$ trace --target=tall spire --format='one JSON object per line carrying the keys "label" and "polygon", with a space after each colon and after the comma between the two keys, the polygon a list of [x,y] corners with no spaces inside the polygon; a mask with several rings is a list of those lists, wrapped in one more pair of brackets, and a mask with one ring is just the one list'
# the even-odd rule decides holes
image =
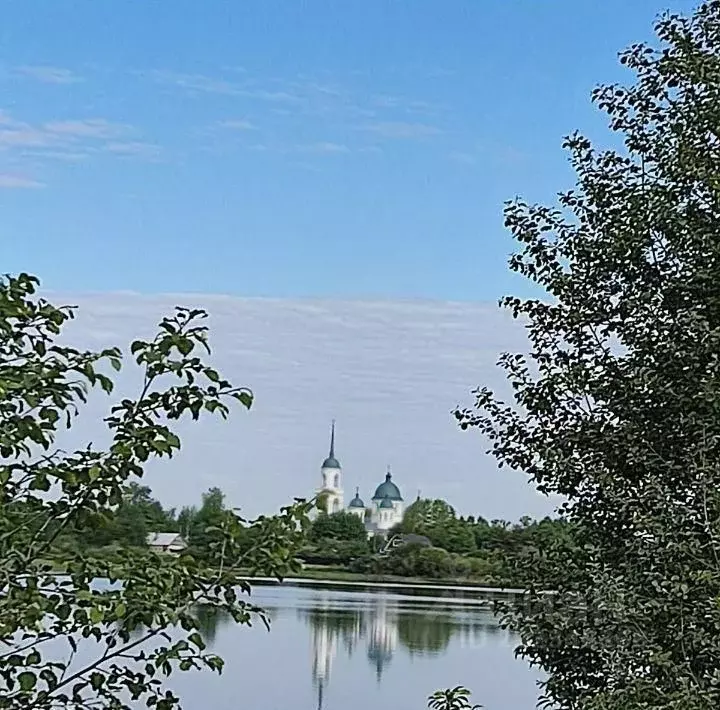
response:
{"label": "tall spire", "polygon": [[332,420],[331,434],[329,454],[323,463],[323,468],[340,469],[341,467],[335,455],[335,420]]}

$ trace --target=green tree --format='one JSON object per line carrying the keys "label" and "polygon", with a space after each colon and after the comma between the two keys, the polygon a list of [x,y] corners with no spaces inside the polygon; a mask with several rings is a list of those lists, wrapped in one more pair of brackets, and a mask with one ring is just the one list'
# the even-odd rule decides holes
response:
{"label": "green tree", "polygon": [[571,710],[709,710],[720,705],[720,370],[720,1],[703,2],[692,16],[664,15],[656,24],[659,48],[633,45],[620,59],[636,76],[632,85],[599,87],[593,97],[625,144],[620,149],[600,151],[578,133],[565,141],[577,176],[577,188],[560,196],[558,208],[511,202],[505,212],[506,223],[521,246],[509,267],[547,291],[548,299],[506,297],[502,303],[527,325],[530,355],[506,354],[499,360],[514,390],[514,403],[503,402],[485,387],[477,391],[477,409],[457,412],[461,427],[476,427],[491,439],[491,451],[502,465],[528,473],[542,492],[564,495],[563,515],[574,528],[572,539],[541,550],[556,594],[547,598],[533,584],[529,604],[508,612],[505,621],[521,633],[520,654],[546,671],[543,693],[551,707]]}
{"label": "green tree", "polygon": [[217,549],[217,544],[222,538],[222,529],[232,513],[225,508],[225,495],[219,488],[213,487],[203,494],[200,508],[196,511],[189,523],[189,537],[188,542],[195,552],[207,560],[212,557],[212,550]]}
{"label": "green tree", "polygon": [[173,511],[166,511],[160,502],[152,497],[151,490],[148,486],[143,486],[133,481],[128,484],[124,498],[124,505],[137,507],[141,513],[147,529],[154,532],[177,532],[178,528]]}
{"label": "green tree", "polygon": [[312,522],[309,532],[309,540],[318,543],[329,540],[340,541],[351,541],[367,542],[367,532],[363,522],[357,515],[345,511],[341,511],[330,515],[322,513]]}
{"label": "green tree", "polygon": [[456,514],[454,508],[445,501],[440,499],[419,499],[414,502],[405,510],[399,531],[405,533],[426,534],[422,532],[433,527],[446,525],[452,521],[456,521]]}
{"label": "green tree", "polygon": [[[57,341],[63,326],[73,314],[71,309],[56,307],[35,295],[38,280],[25,274],[0,280],[0,573],[4,585],[0,601],[0,638],[5,646],[0,657],[0,708],[56,709],[61,708],[109,707],[119,710],[140,704],[164,710],[177,706],[178,700],[161,680],[174,671],[205,667],[220,670],[223,660],[207,651],[192,610],[198,604],[207,604],[227,613],[238,623],[248,623],[253,616],[266,617],[238,593],[237,572],[241,565],[279,576],[297,568],[295,553],[304,538],[308,505],[300,502],[272,518],[261,518],[253,523],[263,544],[252,550],[239,550],[242,522],[232,515],[222,530],[220,566],[210,569],[191,556],[172,557],[130,547],[111,557],[83,549],[65,548],[67,575],[57,575],[48,560],[69,530],[81,537],[92,521],[119,509],[129,482],[140,479],[149,458],[174,455],[181,443],[171,426],[182,417],[198,418],[204,412],[227,416],[233,399],[248,408],[253,400],[249,390],[235,388],[204,362],[198,351],[207,348],[207,332],[200,322],[204,312],[178,309],[173,317],[163,319],[154,340],[133,342],[130,350],[143,375],[140,396],[115,403],[106,420],[111,445],[102,451],[90,445],[69,454],[53,447],[59,427],[71,425],[94,384],[110,394],[114,385],[107,372],[121,368],[121,352],[114,348],[98,353],[77,350]],[[96,585],[98,579],[123,580],[123,585]]]}

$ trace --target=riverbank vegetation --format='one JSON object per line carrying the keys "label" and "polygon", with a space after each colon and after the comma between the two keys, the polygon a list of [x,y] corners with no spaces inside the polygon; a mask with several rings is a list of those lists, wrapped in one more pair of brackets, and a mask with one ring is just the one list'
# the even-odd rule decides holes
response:
{"label": "riverbank vegetation", "polygon": [[[542,550],[552,544],[570,544],[571,528],[564,520],[546,518],[540,522],[525,518],[514,524],[500,520],[487,521],[480,516],[460,517],[446,501],[421,499],[411,504],[406,511],[402,522],[389,532],[388,538],[368,538],[364,527],[357,517],[349,513],[321,514],[310,526],[308,543],[299,553],[301,559],[316,568],[314,572],[320,576],[323,564],[334,572],[343,571],[372,578],[390,577],[477,583],[487,586],[521,588],[540,577],[543,564]],[[394,538],[398,545],[386,546]]]}
{"label": "riverbank vegetation", "polygon": [[[468,583],[493,587],[521,588],[537,578],[544,547],[569,540],[570,528],[565,521],[549,518],[539,521],[524,518],[514,524],[500,520],[487,521],[480,516],[459,516],[446,501],[422,499],[409,506],[401,523],[391,530],[387,537],[369,537],[363,524],[357,516],[346,512],[331,514],[320,512],[308,526],[307,534],[297,553],[302,569],[289,575],[334,580],[394,580]],[[124,489],[121,504],[89,519],[80,530],[70,525],[60,533],[48,555],[60,568],[77,550],[90,551],[97,555],[116,556],[126,549],[147,550],[151,533],[178,533],[187,545],[185,554],[210,565],[223,528],[235,514],[227,508],[225,494],[218,488],[212,488],[202,495],[198,505],[177,510],[166,508],[153,496],[149,487],[132,482]],[[241,555],[258,543],[256,528],[248,524],[238,527],[236,545]],[[388,547],[388,541],[399,543]]]}

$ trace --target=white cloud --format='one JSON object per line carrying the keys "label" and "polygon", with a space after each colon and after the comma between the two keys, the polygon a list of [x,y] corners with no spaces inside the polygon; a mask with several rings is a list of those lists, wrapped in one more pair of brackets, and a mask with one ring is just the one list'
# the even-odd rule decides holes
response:
{"label": "white cloud", "polygon": [[342,144],[330,142],[319,142],[311,144],[298,146],[299,151],[304,152],[322,154],[334,154],[349,153],[350,151],[348,147]]}
{"label": "white cloud", "polygon": [[69,120],[49,122],[44,125],[44,129],[51,134],[65,136],[72,139],[77,138],[111,139],[132,132],[133,128],[125,124],[114,123],[101,118],[92,118],[94,119]]}
{"label": "white cloud", "polygon": [[5,152],[14,158],[16,162],[26,166],[39,164],[46,161],[78,162],[102,153],[148,160],[156,160],[161,152],[159,147],[147,142],[134,140],[138,131],[132,126],[100,118],[58,120],[35,124],[16,119],[7,112],[0,110],[0,152]]}
{"label": "white cloud", "polygon": [[385,121],[367,124],[359,128],[361,130],[373,133],[388,139],[421,139],[441,134],[442,130],[436,126],[420,123],[414,123],[398,121]]}
{"label": "white cloud", "polygon": [[82,77],[67,69],[53,66],[20,66],[15,69],[15,72],[20,75],[31,78],[44,83],[55,84],[68,84],[77,83],[83,81]]}
{"label": "white cloud", "polygon": [[242,97],[272,102],[293,102],[298,101],[299,97],[292,93],[286,91],[258,88],[252,85],[244,84],[199,74],[187,74],[168,71],[161,71],[157,70],[148,73],[149,77],[157,82],[174,86],[193,93],[203,93]]}
{"label": "white cloud", "polygon": [[17,175],[0,173],[0,189],[37,189],[45,186],[43,183],[27,177]]}
{"label": "white cloud", "polygon": [[[484,454],[486,443],[476,432],[460,432],[450,414],[455,405],[472,403],[471,390],[481,382],[504,390],[502,377],[494,364],[500,352],[526,349],[524,330],[507,314],[490,305],[434,302],[331,302],[188,295],[143,296],[128,294],[49,294],[54,302],[79,304],[78,318],[68,326],[67,337],[79,346],[97,349],[152,335],[157,320],[178,304],[203,307],[209,311],[214,364],[235,384],[253,387],[257,402],[249,413],[238,409],[227,422],[211,419],[182,425],[183,449],[178,459],[150,466],[146,481],[167,504],[178,506],[196,501],[207,487],[218,484],[248,515],[273,511],[296,496],[310,496],[318,485],[319,466],[327,451],[330,419],[338,419],[337,453],[344,467],[344,486],[348,494],[357,486],[369,497],[390,463],[405,498],[412,500],[420,488],[424,496],[448,498],[462,513],[516,519],[524,514],[545,515],[554,505],[534,491],[523,474],[497,471],[494,460]],[[103,440],[97,422],[109,403],[99,394],[76,430],[74,445]],[[139,383],[136,371],[129,365],[120,378],[117,398],[133,393]]]}
{"label": "white cloud", "polygon": [[257,130],[257,128],[251,121],[240,119],[233,120],[225,120],[218,123],[218,127],[236,131],[250,131]]}
{"label": "white cloud", "polygon": [[158,158],[161,153],[160,147],[154,144],[143,142],[109,142],[104,147],[105,150],[116,155],[130,157],[136,157],[149,159]]}

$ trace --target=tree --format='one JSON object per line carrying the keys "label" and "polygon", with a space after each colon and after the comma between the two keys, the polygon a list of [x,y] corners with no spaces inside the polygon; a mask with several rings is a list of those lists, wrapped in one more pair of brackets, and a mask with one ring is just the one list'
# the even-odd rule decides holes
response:
{"label": "tree", "polygon": [[445,501],[440,499],[419,499],[408,507],[399,526],[398,532],[407,534],[414,533],[428,537],[434,545],[455,553],[470,553],[476,549],[475,538],[470,524],[461,519],[457,518],[454,508]]}
{"label": "tree", "polygon": [[548,299],[506,297],[501,303],[526,324],[531,354],[504,354],[499,361],[514,390],[514,401],[504,403],[485,387],[477,390],[476,408],[456,412],[462,428],[475,427],[491,439],[491,451],[501,465],[526,472],[543,493],[562,494],[568,501],[560,508],[573,534],[541,550],[555,595],[545,596],[533,584],[528,605],[507,612],[504,621],[521,634],[520,654],[547,672],[542,694],[551,707],[570,710],[630,710],[634,708],[708,710],[720,704],[720,344],[720,1],[703,2],[692,16],[665,15],[656,22],[659,49],[634,44],[620,59],[636,76],[631,86],[598,87],[593,97],[625,144],[616,150],[598,151],[579,133],[565,140],[577,175],[577,188],[559,196],[559,208],[508,203],[504,219],[521,248],[510,260],[510,268],[546,290]]}
{"label": "tree", "polygon": [[[98,353],[81,351],[57,342],[63,326],[73,315],[72,309],[58,308],[35,295],[38,280],[25,274],[0,279],[0,575],[3,587],[0,599],[0,638],[5,646],[0,657],[0,708],[32,709],[106,707],[119,710],[140,704],[166,710],[179,702],[160,680],[175,670],[206,667],[220,671],[223,660],[207,651],[192,609],[204,603],[230,615],[237,623],[247,623],[254,617],[267,618],[239,594],[237,571],[242,566],[280,576],[296,568],[295,553],[303,539],[308,505],[300,501],[277,516],[253,522],[262,544],[242,554],[237,544],[244,524],[234,515],[227,518],[217,547],[220,566],[210,569],[188,554],[177,558],[130,547],[110,556],[64,546],[66,575],[57,575],[49,560],[68,531],[82,535],[93,522],[120,509],[129,483],[142,478],[144,464],[152,457],[174,455],[182,443],[170,426],[183,417],[198,419],[203,412],[227,416],[233,400],[248,408],[253,400],[249,390],[234,387],[204,363],[197,351],[207,347],[207,331],[199,322],[205,315],[203,311],[178,309],[173,317],[163,319],[154,340],[133,342],[130,350],[143,375],[140,396],[115,403],[105,421],[112,438],[108,449],[102,451],[90,445],[70,454],[53,446],[60,426],[71,426],[92,385],[111,393],[114,386],[107,369],[121,369],[121,352],[114,348]],[[122,585],[96,584],[101,579],[122,580]]]}
{"label": "tree", "polygon": [[356,515],[343,510],[329,515],[322,513],[312,522],[308,536],[311,541],[318,543],[329,540],[338,541],[346,541],[367,542],[367,533],[363,521]]}
{"label": "tree", "polygon": [[454,508],[445,501],[440,499],[419,499],[411,504],[404,513],[400,532],[409,533],[426,534],[422,531],[432,527],[445,525],[456,520],[456,514]]}
{"label": "tree", "polygon": [[148,530],[155,532],[177,532],[177,523],[173,511],[165,510],[160,502],[153,498],[149,487],[140,485],[136,482],[130,482],[127,487],[124,498],[124,505],[137,507],[141,514]]}
{"label": "tree", "polygon": [[213,487],[203,494],[200,508],[194,514],[189,522],[189,537],[188,541],[195,553],[208,562],[213,556],[213,551],[221,549],[216,545],[222,538],[224,525],[233,514],[225,508],[225,495],[219,488]]}

